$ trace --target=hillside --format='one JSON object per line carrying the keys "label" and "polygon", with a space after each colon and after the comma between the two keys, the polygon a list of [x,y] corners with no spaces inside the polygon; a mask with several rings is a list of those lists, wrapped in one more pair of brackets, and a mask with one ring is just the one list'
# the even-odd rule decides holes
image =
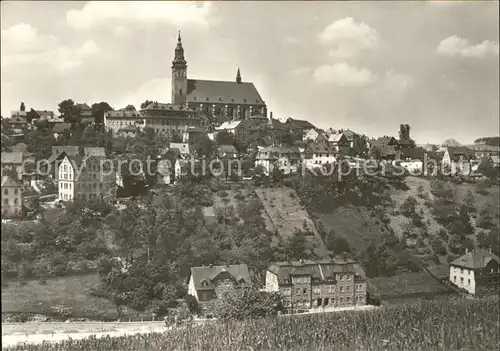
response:
{"label": "hillside", "polygon": [[327,257],[329,253],[321,238],[315,225],[305,208],[301,205],[300,200],[295,191],[295,190],[287,188],[254,188],[255,192],[263,205],[267,214],[271,220],[278,234],[283,238],[289,238],[298,230],[306,231],[313,234],[306,237],[308,242],[314,246],[316,255],[320,257]]}

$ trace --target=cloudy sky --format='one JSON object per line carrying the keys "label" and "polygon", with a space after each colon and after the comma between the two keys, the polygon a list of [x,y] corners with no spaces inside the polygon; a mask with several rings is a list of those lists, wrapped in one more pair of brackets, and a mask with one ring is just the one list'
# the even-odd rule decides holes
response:
{"label": "cloudy sky", "polygon": [[348,128],[371,136],[396,135],[401,123],[410,124],[412,137],[420,143],[439,142],[451,137],[468,144],[477,137],[499,134],[499,27],[498,2],[243,2],[55,2],[1,1],[1,113],[6,117],[24,101],[28,108],[55,110],[59,101],[70,98],[78,102],[108,101],[116,110],[131,103],[137,106],[146,99],[170,103],[170,68],[178,30],[181,30],[190,78],[233,80],[239,65],[243,81],[253,81],[275,117],[307,119],[320,127]]}

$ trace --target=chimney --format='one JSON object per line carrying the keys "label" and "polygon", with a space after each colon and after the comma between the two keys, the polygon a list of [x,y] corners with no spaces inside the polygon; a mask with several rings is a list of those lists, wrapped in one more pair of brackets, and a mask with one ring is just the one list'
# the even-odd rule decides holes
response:
{"label": "chimney", "polygon": [[270,119],[273,119],[273,113],[271,110],[270,115]]}

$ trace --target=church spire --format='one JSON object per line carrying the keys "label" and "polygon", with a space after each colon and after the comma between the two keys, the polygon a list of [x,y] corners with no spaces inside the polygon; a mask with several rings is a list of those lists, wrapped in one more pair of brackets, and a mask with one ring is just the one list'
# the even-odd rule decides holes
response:
{"label": "church spire", "polygon": [[237,83],[241,83],[241,76],[239,67],[238,66],[236,80]]}
{"label": "church spire", "polygon": [[184,50],[182,44],[181,36],[179,30],[178,35],[178,40],[177,45],[175,49],[175,53],[173,62],[171,63],[174,65],[186,65],[186,61],[184,57]]}

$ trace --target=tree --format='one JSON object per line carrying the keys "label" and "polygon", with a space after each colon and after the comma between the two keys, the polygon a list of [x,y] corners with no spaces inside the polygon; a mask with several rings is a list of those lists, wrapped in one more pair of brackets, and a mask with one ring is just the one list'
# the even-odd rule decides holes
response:
{"label": "tree", "polygon": [[215,138],[215,142],[216,141],[218,145],[234,145],[235,141],[234,134],[226,130],[220,130],[222,131],[218,132]]}
{"label": "tree", "polygon": [[100,103],[95,103],[91,106],[92,110],[92,115],[94,118],[96,124],[101,125],[103,124],[104,120],[104,114],[105,112],[113,110],[113,108],[106,102],[98,102]]}
{"label": "tree", "polygon": [[153,103],[153,101],[147,100],[140,104],[141,109],[144,109],[152,103]]}
{"label": "tree", "polygon": [[416,213],[416,209],[417,201],[413,196],[408,196],[407,198],[401,206],[401,213],[407,217],[412,217],[412,215]]}
{"label": "tree", "polygon": [[74,127],[74,125],[79,123],[81,118],[81,114],[80,110],[76,106],[73,100],[71,99],[61,101],[58,105],[58,110],[61,114],[63,117],[65,122],[71,123]]}
{"label": "tree", "polygon": [[475,199],[475,197],[472,191],[470,190],[469,189],[464,199],[464,205],[467,210],[469,213],[473,213],[476,212]]}
{"label": "tree", "polygon": [[217,318],[224,320],[242,320],[269,317],[277,315],[283,308],[282,299],[280,293],[276,292],[270,292],[260,291],[256,288],[248,287],[239,287],[224,293],[218,300],[215,313]]}
{"label": "tree", "polygon": [[125,110],[136,111],[136,109],[134,105],[130,104],[126,106],[125,109]]}
{"label": "tree", "polygon": [[485,206],[480,210],[476,223],[476,225],[480,228],[485,229],[489,229],[493,227],[494,226],[493,221],[493,217],[489,207]]}

